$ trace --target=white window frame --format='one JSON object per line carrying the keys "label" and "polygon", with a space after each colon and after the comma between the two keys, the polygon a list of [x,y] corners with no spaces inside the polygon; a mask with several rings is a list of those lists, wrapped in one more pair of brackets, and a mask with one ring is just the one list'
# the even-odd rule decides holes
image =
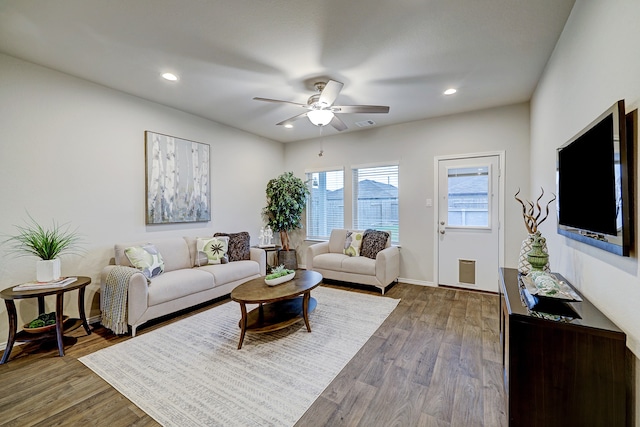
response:
{"label": "white window frame", "polygon": [[399,195],[400,173],[400,166],[398,161],[391,161],[387,162],[383,162],[367,164],[351,165],[351,181],[352,189],[351,193],[352,213],[352,225],[354,229],[359,229],[370,228],[365,225],[361,225],[358,219],[358,189],[359,191],[358,179],[360,174],[356,171],[363,169],[382,168],[386,167],[391,168],[396,167],[397,186],[398,194],[396,197],[396,201],[398,213],[397,224],[397,232],[392,234],[392,242],[395,244],[399,244],[400,234],[400,208],[399,203],[400,199]]}
{"label": "white window frame", "polygon": [[328,240],[331,229],[327,229],[328,235],[325,236],[321,235],[313,235],[309,232],[316,227],[310,226],[313,219],[313,210],[311,205],[313,198],[313,182],[309,175],[316,173],[338,172],[342,172],[342,186],[343,190],[342,209],[342,226],[333,228],[345,228],[345,180],[345,166],[340,166],[338,167],[330,167],[314,169],[309,169],[305,170],[305,179],[308,180],[308,187],[311,193],[307,200],[306,213],[306,240]]}
{"label": "white window frame", "polygon": [[[488,182],[487,189],[487,226],[459,225],[451,225],[447,218],[447,228],[458,229],[470,229],[487,230],[491,229],[492,219],[493,211],[492,213],[491,195],[493,192],[492,184],[493,176],[493,167],[489,164],[472,164],[467,168],[474,168],[487,167],[487,174],[486,174]],[[450,169],[460,169],[455,167],[453,168],[447,168],[447,180],[450,175]],[[447,209],[448,213],[450,211]]]}

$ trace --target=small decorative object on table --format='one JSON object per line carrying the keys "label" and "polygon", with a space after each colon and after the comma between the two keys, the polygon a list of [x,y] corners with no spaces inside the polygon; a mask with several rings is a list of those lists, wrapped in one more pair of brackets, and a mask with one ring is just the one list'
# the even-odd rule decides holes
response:
{"label": "small decorative object on table", "polygon": [[573,302],[581,302],[582,298],[572,289],[570,285],[563,280],[559,280],[554,274],[540,271],[533,271],[526,276],[521,277],[522,282],[529,293],[539,297],[553,298]]}
{"label": "small decorative object on table", "polygon": [[[50,313],[44,313],[40,314],[37,318],[28,323],[23,326],[23,331],[34,334],[40,333],[55,329],[56,325],[55,311]],[[63,323],[70,317],[64,314],[63,319]]]}
{"label": "small decorative object on table", "polygon": [[555,194],[548,204],[547,202],[545,216],[540,220],[542,209],[539,203],[544,194],[544,189],[541,187],[541,194],[538,198],[535,203],[527,200],[523,201],[517,197],[520,192],[520,188],[514,197],[522,206],[523,217],[527,230],[530,236],[522,242],[519,258],[518,271],[522,274],[527,274],[532,270],[544,271],[549,272],[548,254],[546,240],[541,234],[538,228],[547,218],[549,214],[549,205],[556,199]]}
{"label": "small decorative object on table", "polygon": [[265,283],[269,286],[274,286],[292,280],[295,276],[295,271],[286,269],[284,265],[280,265],[272,269],[272,273],[266,276],[265,277]]}

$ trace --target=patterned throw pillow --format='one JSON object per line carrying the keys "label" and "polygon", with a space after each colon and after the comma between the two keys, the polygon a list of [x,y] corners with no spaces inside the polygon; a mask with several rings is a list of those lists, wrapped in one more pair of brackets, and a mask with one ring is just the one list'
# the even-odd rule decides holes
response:
{"label": "patterned throw pillow", "polygon": [[134,267],[142,271],[143,274],[149,279],[160,275],[164,270],[164,263],[161,255],[157,250],[153,244],[147,244],[142,246],[135,246],[126,248],[124,252],[126,256]]}
{"label": "patterned throw pillow", "polygon": [[197,238],[197,244],[196,242],[197,251],[206,253],[208,260],[208,264],[218,264],[222,263],[222,259],[227,255],[229,237],[210,237],[208,238]]}
{"label": "patterned throw pillow", "polygon": [[229,236],[228,254],[229,262],[244,260],[250,260],[250,237],[249,233],[245,231],[246,232],[230,233],[215,233],[213,237],[225,236]]}
{"label": "patterned throw pillow", "polygon": [[363,240],[362,244],[361,255],[372,259],[376,258],[378,252],[384,249],[386,246],[387,241],[389,237],[389,233],[387,232],[369,229],[366,229],[363,235]]}
{"label": "patterned throw pillow", "polygon": [[360,256],[360,252],[363,238],[363,232],[359,231],[348,230],[347,233],[343,253],[349,256]]}

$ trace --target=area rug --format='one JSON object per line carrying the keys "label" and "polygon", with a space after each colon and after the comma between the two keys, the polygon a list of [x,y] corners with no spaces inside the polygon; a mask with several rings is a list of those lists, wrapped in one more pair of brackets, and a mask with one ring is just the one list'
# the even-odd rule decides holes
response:
{"label": "area rug", "polygon": [[238,303],[229,302],[206,311],[80,358],[83,363],[163,426],[291,426],[297,421],[371,336],[401,300],[328,288],[320,287],[311,292],[318,302],[317,308],[310,316],[311,333],[307,332],[303,321],[277,332],[261,334],[247,333],[242,349],[238,350],[240,308]]}

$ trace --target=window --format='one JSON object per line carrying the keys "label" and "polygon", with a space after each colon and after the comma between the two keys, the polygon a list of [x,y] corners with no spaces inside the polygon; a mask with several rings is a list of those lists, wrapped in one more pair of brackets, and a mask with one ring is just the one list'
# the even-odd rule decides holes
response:
{"label": "window", "polygon": [[388,166],[366,167],[352,169],[353,185],[353,228],[360,230],[371,228],[390,232],[392,242],[399,242],[398,190],[398,165],[386,165]]}
{"label": "window", "polygon": [[448,226],[453,227],[489,227],[489,205],[488,201],[489,187],[489,168],[486,166],[476,168],[454,168],[448,169]]}
{"label": "window", "polygon": [[307,223],[307,238],[314,239],[312,238],[328,239],[333,228],[344,228],[344,170],[334,170],[314,172],[306,172],[306,178],[310,193],[307,203],[306,213]]}

